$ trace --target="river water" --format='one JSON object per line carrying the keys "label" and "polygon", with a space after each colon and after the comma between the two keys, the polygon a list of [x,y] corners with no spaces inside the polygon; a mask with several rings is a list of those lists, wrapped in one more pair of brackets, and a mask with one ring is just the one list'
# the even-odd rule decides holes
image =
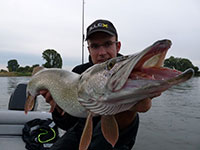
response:
{"label": "river water", "polygon": [[[140,124],[137,137],[135,146],[134,146],[133,150],[200,150],[200,87],[200,78],[192,78],[192,79],[184,83],[178,85],[171,88],[165,92],[159,97],[153,99],[152,108],[146,113],[140,113]],[[23,82],[27,82],[29,79],[29,77],[0,77],[0,109],[5,111],[8,107],[8,102],[11,94],[15,88],[18,83]],[[49,109],[49,105],[45,103],[42,97],[39,97],[39,103],[38,110],[46,111]]]}
{"label": "river water", "polygon": [[[8,108],[8,104],[10,97],[10,96],[13,92],[16,87],[19,83],[27,83],[29,81],[30,77],[0,77],[0,110],[7,110]],[[38,99],[38,105],[37,110],[40,111],[48,111],[50,107],[47,103],[46,104],[42,96],[39,96]]]}

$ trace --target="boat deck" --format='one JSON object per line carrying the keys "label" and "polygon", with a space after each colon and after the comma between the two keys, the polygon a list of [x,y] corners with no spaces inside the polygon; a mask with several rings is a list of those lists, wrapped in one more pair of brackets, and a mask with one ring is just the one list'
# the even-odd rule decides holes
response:
{"label": "boat deck", "polygon": [[16,111],[10,110],[6,110],[4,111],[0,111],[0,142],[1,150],[26,150],[25,145],[25,144],[22,139],[22,130],[24,126],[25,123],[36,118],[44,119],[48,118],[52,118],[50,113],[33,111],[28,113],[26,116],[24,113],[24,111]]}

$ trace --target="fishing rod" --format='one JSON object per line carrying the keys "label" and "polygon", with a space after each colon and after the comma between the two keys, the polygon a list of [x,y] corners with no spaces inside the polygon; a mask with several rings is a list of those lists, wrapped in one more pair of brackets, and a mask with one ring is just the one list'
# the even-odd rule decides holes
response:
{"label": "fishing rod", "polygon": [[82,65],[84,62],[84,41],[85,37],[84,32],[84,4],[85,4],[84,0],[82,0]]}

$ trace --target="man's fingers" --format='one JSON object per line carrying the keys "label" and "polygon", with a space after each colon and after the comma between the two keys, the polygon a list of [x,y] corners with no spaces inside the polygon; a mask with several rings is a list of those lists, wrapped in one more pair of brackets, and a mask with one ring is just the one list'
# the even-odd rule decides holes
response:
{"label": "man's fingers", "polygon": [[152,104],[152,99],[161,95],[161,93],[158,93],[158,94],[150,98],[143,99],[143,100],[139,102],[131,109],[132,111],[141,112],[146,112],[151,108]]}
{"label": "man's fingers", "polygon": [[147,112],[151,107],[152,103],[151,98],[148,98],[144,99],[139,102],[130,109],[130,111],[141,112]]}
{"label": "man's fingers", "polygon": [[52,99],[49,103],[51,107],[49,112],[53,112],[56,106],[56,104]]}
{"label": "man's fingers", "polygon": [[39,94],[43,95],[44,97],[48,91],[46,90],[40,90]]}
{"label": "man's fingers", "polygon": [[50,103],[53,99],[49,91],[47,90],[40,90],[39,94],[41,94],[45,99],[47,103]]}
{"label": "man's fingers", "polygon": [[62,117],[65,113],[65,111],[64,111],[56,104],[51,95],[49,91],[47,90],[40,90],[40,92],[39,93],[45,98],[46,102],[50,104],[51,107],[49,112],[53,112],[56,107],[57,110],[60,114]]}
{"label": "man's fingers", "polygon": [[152,104],[152,100],[149,98],[147,98],[141,101],[135,105],[135,108],[137,112],[146,112],[151,108]]}
{"label": "man's fingers", "polygon": [[62,117],[65,113],[65,111],[62,111],[61,115]]}
{"label": "man's fingers", "polygon": [[57,105],[56,104],[56,109],[59,113],[62,117],[65,113],[65,111]]}
{"label": "man's fingers", "polygon": [[152,97],[151,98],[151,99],[157,97],[161,95],[161,93],[158,93],[158,94]]}
{"label": "man's fingers", "polygon": [[45,96],[46,101],[47,103],[51,103],[51,101],[53,101],[52,97],[50,93],[51,92],[47,92]]}

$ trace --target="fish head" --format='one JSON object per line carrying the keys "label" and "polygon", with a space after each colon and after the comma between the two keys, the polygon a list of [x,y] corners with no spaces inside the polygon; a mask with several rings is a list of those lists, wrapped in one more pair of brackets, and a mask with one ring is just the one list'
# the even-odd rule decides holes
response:
{"label": "fish head", "polygon": [[138,78],[142,76],[144,77],[144,72],[143,75],[140,73],[142,69],[147,68],[156,67],[160,67],[163,63],[166,54],[171,45],[171,41],[169,40],[161,40],[163,41],[158,41],[156,42],[152,45],[140,52],[135,54],[113,58],[105,62],[100,64],[96,64],[81,74],[79,84],[79,89],[80,91],[84,89],[92,92],[104,92],[104,90],[117,91],[121,89],[127,81],[129,77],[133,77]]}
{"label": "fish head", "polygon": [[[90,102],[97,101],[94,103],[104,102],[108,104],[119,102],[126,103],[125,99],[129,99],[134,98],[137,100],[141,100],[143,98],[154,97],[159,95],[171,86],[187,80],[192,77],[193,73],[193,69],[190,69],[181,75],[183,73],[174,69],[164,68],[163,65],[165,57],[169,48],[171,47],[172,43],[170,40],[165,39],[156,42],[142,51],[135,54],[113,58],[103,63],[94,65],[83,73],[81,75],[79,80],[78,93],[79,98],[83,106],[86,100],[87,102],[85,106],[87,107]],[[131,100],[126,102],[131,103]]]}

